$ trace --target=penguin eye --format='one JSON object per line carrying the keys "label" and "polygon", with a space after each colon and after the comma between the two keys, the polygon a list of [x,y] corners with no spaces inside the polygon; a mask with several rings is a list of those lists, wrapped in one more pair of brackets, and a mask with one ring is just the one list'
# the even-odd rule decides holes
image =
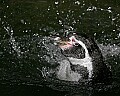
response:
{"label": "penguin eye", "polygon": [[75,41],[72,37],[72,42],[76,42]]}

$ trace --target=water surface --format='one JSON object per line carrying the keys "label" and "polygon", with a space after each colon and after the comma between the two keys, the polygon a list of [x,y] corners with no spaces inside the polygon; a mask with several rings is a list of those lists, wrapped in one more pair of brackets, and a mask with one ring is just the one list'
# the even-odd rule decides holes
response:
{"label": "water surface", "polygon": [[[96,41],[102,52],[105,59],[105,62],[110,66],[113,76],[113,81],[116,87],[110,89],[106,91],[94,92],[93,92],[88,95],[96,96],[96,94],[99,96],[119,96],[120,90],[119,86],[120,80],[120,4],[119,6],[120,1],[118,0],[112,1],[114,0],[90,0],[92,1],[84,0],[71,0],[73,1],[67,0],[8,0],[0,0],[0,33],[0,41],[9,40],[10,40],[10,44],[12,44],[14,49],[18,55],[22,52],[19,49],[19,45],[16,43],[18,39],[14,39],[17,38],[22,38],[27,35],[29,37],[42,35],[43,36],[49,36],[51,32],[52,33],[53,33],[62,29],[73,30],[75,30],[81,34],[82,33],[86,34],[94,38],[95,38]],[[11,86],[7,84],[7,87],[1,86],[0,89],[3,94],[3,96],[5,95],[10,96],[27,96],[25,95],[34,96],[63,96],[67,93],[58,92],[48,88],[44,88],[40,86],[34,85],[28,85],[24,84],[19,86],[16,86],[11,84]],[[4,49],[0,49],[0,56],[2,53]],[[6,64],[9,64],[9,61],[3,60]],[[83,94],[77,94],[79,95],[72,95],[75,96],[83,96]],[[35,63],[31,61],[34,65]],[[86,96],[89,94],[84,94]],[[30,42],[34,42],[34,39],[33,41]],[[18,62],[17,60],[16,63]],[[3,66],[5,65],[0,65]]]}

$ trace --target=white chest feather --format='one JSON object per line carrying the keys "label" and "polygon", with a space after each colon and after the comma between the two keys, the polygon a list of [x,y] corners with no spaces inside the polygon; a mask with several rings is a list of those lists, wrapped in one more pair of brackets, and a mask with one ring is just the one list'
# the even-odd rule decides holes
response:
{"label": "white chest feather", "polygon": [[[71,40],[69,43],[73,45],[76,43],[80,44],[84,49],[85,51],[85,58],[81,59],[79,59],[71,57],[67,57],[69,60],[70,61],[64,60],[60,62],[59,71],[57,73],[57,77],[62,80],[73,81],[78,81],[81,77],[82,79],[82,76],[76,72],[72,71],[70,66],[70,62],[74,65],[78,65],[86,67],[89,73],[89,78],[93,77],[92,76],[92,72],[93,68],[92,63],[92,59],[89,54],[87,48],[83,42],[78,40],[73,36],[69,38]],[[71,41],[73,40],[74,38],[74,42]]]}

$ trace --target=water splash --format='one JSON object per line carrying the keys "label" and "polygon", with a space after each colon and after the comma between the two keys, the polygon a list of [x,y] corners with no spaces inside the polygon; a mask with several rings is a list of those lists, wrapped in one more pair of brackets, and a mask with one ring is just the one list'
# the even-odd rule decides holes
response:
{"label": "water splash", "polygon": [[[9,36],[10,36],[9,41],[11,45],[13,50],[17,53],[18,56],[22,55],[21,54],[20,46],[19,46],[17,41],[16,43],[16,41],[13,35],[15,35],[12,33],[14,33],[13,29],[8,26],[6,28],[4,25],[4,28]],[[11,52],[10,52],[11,54],[13,53]]]}
{"label": "water splash", "polygon": [[99,48],[100,48],[102,53],[104,57],[110,56],[119,55],[120,53],[120,46],[119,46],[115,44],[111,45],[111,44],[106,45],[100,44],[98,44]]}

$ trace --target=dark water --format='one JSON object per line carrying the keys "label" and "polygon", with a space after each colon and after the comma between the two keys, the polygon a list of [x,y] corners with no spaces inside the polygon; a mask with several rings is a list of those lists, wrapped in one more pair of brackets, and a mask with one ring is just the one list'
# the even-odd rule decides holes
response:
{"label": "dark water", "polygon": [[[13,37],[21,38],[26,35],[29,36],[38,36],[40,35],[45,36],[45,35],[49,36],[50,33],[55,33],[53,32],[58,31],[67,27],[69,27],[68,29],[72,30],[76,30],[78,32],[86,34],[94,38],[98,44],[102,52],[105,59],[105,61],[111,68],[111,69],[113,76],[113,80],[114,86],[111,86],[112,88],[102,91],[97,91],[91,92],[88,94],[84,92],[84,94],[81,93],[77,94],[70,94],[73,96],[87,96],[89,95],[94,96],[98,95],[99,96],[119,96],[120,92],[120,86],[119,88],[120,82],[120,4],[119,6],[120,2],[119,0],[0,0],[0,41],[8,40],[10,39],[11,44],[14,45],[13,48],[19,56],[20,51],[19,46],[13,41],[18,41]],[[64,96],[70,93],[66,93],[52,90],[52,89],[41,86],[27,84],[17,85],[13,85],[12,83],[5,86],[1,85],[0,88],[0,96],[27,96],[25,95],[32,96]],[[2,49],[0,49],[0,56],[2,53]],[[3,61],[5,62],[9,64],[9,61]],[[35,64],[34,61],[33,64]],[[0,65],[3,66],[5,65]]]}

